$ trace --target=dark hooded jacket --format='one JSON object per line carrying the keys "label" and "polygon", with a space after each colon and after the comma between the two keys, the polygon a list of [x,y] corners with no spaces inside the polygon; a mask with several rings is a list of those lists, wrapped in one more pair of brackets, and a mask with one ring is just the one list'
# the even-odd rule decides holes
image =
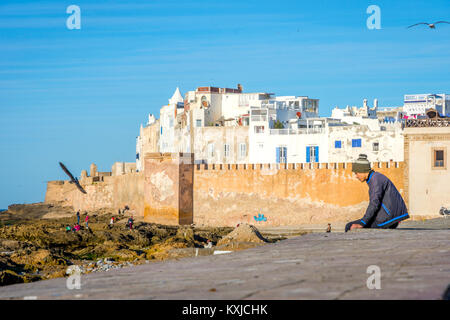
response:
{"label": "dark hooded jacket", "polygon": [[402,197],[392,182],[384,175],[378,172],[370,171],[367,181],[366,181],[369,187],[369,194],[370,202],[365,214],[361,220],[362,226],[370,228],[386,228],[401,221],[409,218],[409,217],[405,203]]}

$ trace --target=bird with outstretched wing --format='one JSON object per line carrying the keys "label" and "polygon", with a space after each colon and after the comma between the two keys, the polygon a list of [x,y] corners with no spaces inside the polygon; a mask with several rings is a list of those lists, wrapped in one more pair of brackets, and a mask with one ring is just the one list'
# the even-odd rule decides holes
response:
{"label": "bird with outstretched wing", "polygon": [[435,29],[435,25],[441,23],[445,23],[450,24],[450,22],[444,21],[439,21],[432,23],[422,22],[411,25],[406,28],[410,28],[418,25],[424,24],[431,28],[431,29]]}
{"label": "bird with outstretched wing", "polygon": [[81,186],[79,183],[78,179],[74,177],[71,173],[66,167],[63,163],[59,162],[59,164],[63,170],[69,177],[71,181],[70,182],[70,183],[74,183],[79,190],[83,193],[86,194],[86,192]]}

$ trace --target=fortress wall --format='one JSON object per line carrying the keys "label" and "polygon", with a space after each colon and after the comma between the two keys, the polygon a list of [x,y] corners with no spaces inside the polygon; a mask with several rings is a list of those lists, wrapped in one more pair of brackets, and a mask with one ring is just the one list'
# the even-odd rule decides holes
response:
{"label": "fortress wall", "polygon": [[72,199],[73,197],[72,192],[76,189],[75,185],[71,184],[67,181],[49,181],[47,184],[47,191],[45,197],[45,203],[59,203],[66,206],[72,206]]}
{"label": "fortress wall", "polygon": [[80,184],[88,194],[84,194],[79,191],[74,184],[71,184],[67,181],[52,181],[48,182],[45,203],[59,203],[67,206],[71,206],[76,210],[88,211],[107,208],[115,212],[120,208],[123,209],[126,204],[138,214],[143,214],[144,177],[142,173],[130,173],[125,175],[104,177],[104,181],[100,182],[93,182],[92,178],[81,179]]}
{"label": "fortress wall", "polygon": [[[93,182],[92,177],[80,180],[88,195],[83,194],[67,181],[52,181],[48,183],[46,202],[59,202],[65,205],[73,206],[75,210],[93,210],[107,208],[114,212],[127,205],[139,216],[144,216],[146,221],[170,224],[189,224],[193,222],[198,225],[219,226],[233,226],[243,222],[268,226],[322,223],[354,220],[363,216],[369,200],[367,184],[359,182],[351,171],[351,163],[277,164],[239,164],[195,165],[186,163],[183,159],[187,155],[161,154],[157,153],[145,160],[145,171],[117,176],[105,177],[103,182]],[[373,169],[384,174],[393,181],[400,193],[404,195],[404,162],[372,163]],[[263,213],[266,221],[257,222],[253,217]]]}
{"label": "fortress wall", "polygon": [[[270,226],[285,225],[295,225],[311,223],[322,223],[354,220],[362,217],[368,204],[368,187],[366,183],[361,183],[353,175],[351,171],[351,164],[338,163],[316,164],[279,164],[263,165],[259,164],[237,165],[195,165],[194,180],[194,222],[199,225],[230,226],[245,222],[260,225]],[[373,163],[372,168],[390,178],[402,195],[404,191],[404,162],[392,162],[390,163]],[[254,218],[259,213],[264,214],[268,221],[256,222]]]}

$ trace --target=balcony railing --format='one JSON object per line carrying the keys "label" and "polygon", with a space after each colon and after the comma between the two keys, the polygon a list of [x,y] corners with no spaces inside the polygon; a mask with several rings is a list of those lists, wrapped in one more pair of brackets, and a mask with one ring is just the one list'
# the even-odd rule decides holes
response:
{"label": "balcony railing", "polygon": [[251,117],[251,121],[267,121],[267,116],[265,115],[252,115]]}
{"label": "balcony railing", "polygon": [[324,128],[301,128],[299,129],[270,129],[270,134],[273,135],[289,135],[308,134],[319,134],[324,132]]}
{"label": "balcony railing", "polygon": [[434,119],[407,119],[406,122],[406,127],[450,127],[450,118],[438,118]]}

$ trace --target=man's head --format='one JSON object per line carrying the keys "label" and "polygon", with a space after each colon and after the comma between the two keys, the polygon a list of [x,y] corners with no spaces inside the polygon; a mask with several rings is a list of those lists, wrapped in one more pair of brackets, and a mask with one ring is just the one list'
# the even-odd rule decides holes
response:
{"label": "man's head", "polygon": [[356,175],[357,178],[362,182],[366,181],[371,170],[370,163],[367,159],[367,155],[363,154],[360,154],[358,158],[352,165],[352,170]]}

